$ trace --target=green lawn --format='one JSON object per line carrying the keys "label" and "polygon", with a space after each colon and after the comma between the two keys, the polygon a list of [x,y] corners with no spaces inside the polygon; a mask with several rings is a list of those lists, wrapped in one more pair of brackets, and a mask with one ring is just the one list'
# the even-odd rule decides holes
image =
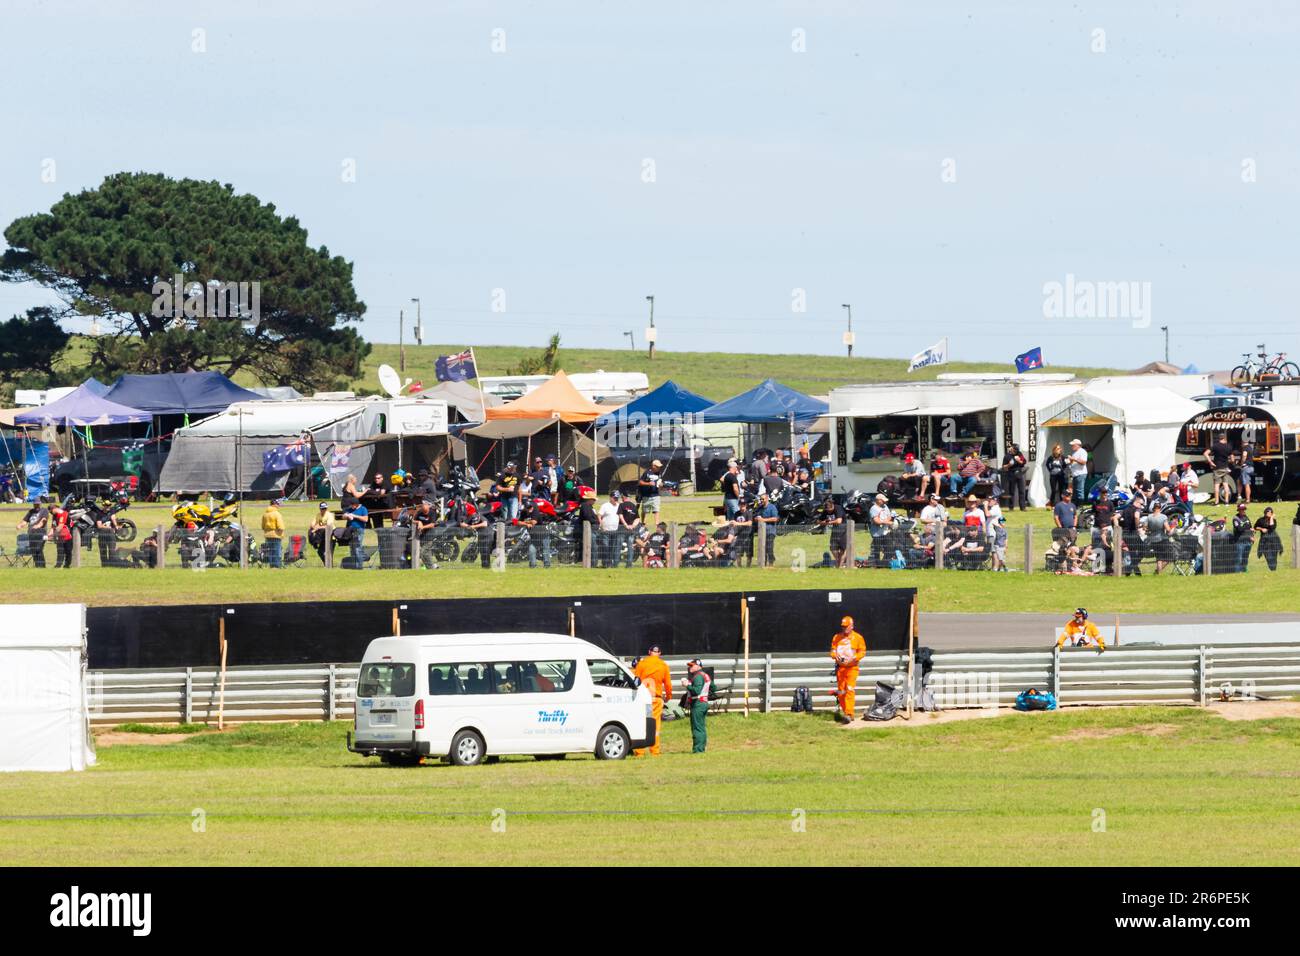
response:
{"label": "green lawn", "polygon": [[[193,572],[170,566],[164,571],[100,568],[93,552],[83,552],[88,565],[75,571],[0,567],[0,582],[10,600],[29,602],[77,601],[92,605],[385,599],[472,595],[481,597],[794,588],[917,587],[925,611],[994,612],[999,610],[1060,613],[1084,602],[1115,613],[1191,613],[1198,610],[1232,613],[1300,610],[1300,571],[1291,570],[1290,540],[1275,574],[1254,559],[1248,580],[1238,575],[1183,577],[1145,574],[1142,578],[1067,577],[1045,574],[821,569],[795,573],[787,567],[771,569],[589,570],[561,565],[548,570],[511,565],[502,574],[459,563],[429,571],[348,572],[321,568],[313,551],[304,569],[209,569],[200,587]],[[1011,539],[1007,554],[1012,568],[1022,566],[1022,527],[1034,525],[1037,561],[1048,543],[1049,511],[1009,512]],[[669,499],[663,517],[672,521],[710,520],[717,496]],[[809,565],[821,560],[826,536],[792,535],[778,538],[777,560],[788,566],[792,547],[805,547]],[[129,512],[143,528],[169,521],[165,505],[141,505]],[[0,544],[11,550],[20,508],[0,507]],[[304,531],[312,509],[311,504],[292,503],[285,508],[289,530]],[[261,507],[251,505],[244,520],[256,526]],[[1229,508],[1210,509],[1218,516],[1227,515]],[[1256,517],[1265,506],[1253,505],[1250,513]],[[1281,514],[1284,530],[1289,532],[1288,514]],[[47,560],[53,561],[53,547],[47,547]]]}
{"label": "green lawn", "polygon": [[[344,724],[254,725],[165,745],[101,747],[99,766],[80,774],[0,774],[0,861],[16,865],[237,865],[264,864],[669,865],[692,853],[718,864],[1019,864],[1029,859],[1057,865],[1222,865],[1226,851],[1237,865],[1293,864],[1300,849],[1300,775],[1295,771],[1300,719],[1230,722],[1194,708],[1153,707],[1018,715],[943,724],[842,729],[825,717],[783,714],[711,717],[709,754],[689,755],[689,729],[680,722],[666,724],[664,757],[605,764],[584,756],[547,764],[519,758],[469,769],[436,764],[406,769],[387,768],[343,751]],[[203,833],[193,825],[195,809],[203,812]]]}
{"label": "green lawn", "polygon": [[[658,351],[652,362],[645,351],[573,349],[561,345],[559,366],[566,372],[645,372],[653,389],[668,379],[717,402],[745,391],[770,377],[805,393],[824,395],[840,385],[886,381],[927,381],[944,372],[991,372],[1014,373],[1014,364],[956,362],[907,374],[908,359],[812,355]],[[487,376],[503,375],[523,357],[540,353],[542,347],[480,346],[474,348],[480,374]],[[429,385],[436,383],[433,368],[436,357],[464,350],[469,343],[443,345],[407,346],[406,376]],[[398,368],[398,345],[374,343],[362,376],[353,387],[378,391],[377,368],[382,362]],[[1121,370],[1062,366],[1053,366],[1045,371],[1076,374],[1082,377],[1119,374]]]}

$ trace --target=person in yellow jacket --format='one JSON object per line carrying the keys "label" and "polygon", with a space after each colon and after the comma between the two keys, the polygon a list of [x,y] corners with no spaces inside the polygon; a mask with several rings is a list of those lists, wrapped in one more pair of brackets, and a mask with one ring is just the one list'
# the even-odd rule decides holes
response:
{"label": "person in yellow jacket", "polygon": [[[634,675],[639,678],[650,694],[651,698],[652,715],[655,723],[655,738],[649,750],[650,754],[656,756],[661,755],[661,744],[660,737],[663,709],[672,692],[672,681],[669,667],[661,657],[661,649],[657,645],[649,648],[647,655],[639,660],[634,669]],[[646,748],[633,750],[635,756],[645,756]]]}
{"label": "person in yellow jacket", "polygon": [[837,703],[836,721],[847,723],[853,721],[856,699],[856,684],[859,672],[859,664],[866,652],[865,640],[854,628],[854,620],[846,615],[841,622],[841,629],[832,638],[830,655],[836,663]]}
{"label": "person in yellow jacket", "polygon": [[1088,620],[1088,613],[1085,608],[1079,607],[1075,611],[1071,620],[1066,624],[1062,634],[1055,645],[1059,648],[1068,642],[1071,646],[1097,647],[1099,653],[1105,651],[1104,640],[1095,624]]}
{"label": "person in yellow jacket", "polygon": [[273,499],[268,505],[261,519],[261,527],[268,546],[268,562],[271,567],[276,568],[282,567],[282,542],[285,529],[285,523],[278,507],[283,503],[283,499]]}

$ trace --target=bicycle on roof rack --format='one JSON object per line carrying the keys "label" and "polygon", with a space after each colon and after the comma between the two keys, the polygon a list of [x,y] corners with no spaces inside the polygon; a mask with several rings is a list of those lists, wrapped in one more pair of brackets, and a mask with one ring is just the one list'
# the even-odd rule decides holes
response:
{"label": "bicycle on roof rack", "polygon": [[1279,352],[1270,359],[1264,344],[1258,344],[1258,353],[1243,353],[1243,362],[1234,368],[1231,373],[1231,381],[1235,384],[1243,384],[1257,381],[1266,375],[1275,375],[1284,379],[1300,378],[1300,367],[1295,362],[1287,360],[1287,353]]}

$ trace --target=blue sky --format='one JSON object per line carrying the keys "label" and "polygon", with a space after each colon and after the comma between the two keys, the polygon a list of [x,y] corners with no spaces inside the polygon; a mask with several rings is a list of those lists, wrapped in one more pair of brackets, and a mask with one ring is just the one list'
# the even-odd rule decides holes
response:
{"label": "blue sky", "polygon": [[[1038,344],[1051,362],[1136,366],[1164,355],[1160,325],[1170,325],[1173,361],[1225,368],[1256,343],[1300,354],[1295,281],[1300,215],[1300,10],[1295,3],[653,3],[274,3],[105,2],[76,4],[7,0],[0,50],[11,92],[0,158],[0,223],[39,210],[122,169],[226,181],[300,218],[315,243],[353,261],[370,340],[396,341],[398,311],[420,296],[428,341],[539,344],[554,330],[571,346],[625,347],[629,328],[641,344],[647,294],[654,294],[661,349],[842,353],[843,303],[852,303],[858,355],[908,356],[947,334],[953,359],[1000,361]],[[1043,286],[1071,274],[1081,280],[1150,282],[1151,327],[1120,319],[1045,319]],[[0,315],[43,301],[39,290],[2,286]],[[807,312],[792,311],[795,289],[805,290]],[[55,160],[55,183],[40,179],[47,159]]]}

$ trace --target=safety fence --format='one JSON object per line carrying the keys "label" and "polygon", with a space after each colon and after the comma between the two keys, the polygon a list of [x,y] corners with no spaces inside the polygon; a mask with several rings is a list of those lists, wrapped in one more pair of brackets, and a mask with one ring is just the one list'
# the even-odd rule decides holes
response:
{"label": "safety fence", "polygon": [[645,568],[681,569],[718,567],[775,568],[787,570],[840,567],[1126,576],[1164,574],[1187,576],[1237,573],[1250,569],[1300,568],[1300,525],[1279,525],[1272,534],[1234,532],[1230,525],[1211,524],[1196,518],[1184,524],[1126,530],[1118,524],[1095,526],[1086,517],[1076,529],[968,525],[959,520],[927,523],[906,517],[874,536],[866,525],[849,520],[833,526],[814,523],[792,524],[666,523],[662,526],[607,532],[589,524],[563,522],[524,527],[500,522],[476,528],[441,526],[420,532],[409,526],[389,526],[358,531],[289,531],[278,546],[231,526],[187,532],[161,526],[78,533],[64,544],[8,528],[0,530],[0,568],[23,566],[113,567],[130,569],[283,567],[352,570],[432,570],[457,566],[499,570],[524,567]]}
{"label": "safety fence", "polygon": [[[1061,705],[1154,704],[1203,704],[1212,698],[1278,699],[1300,694],[1300,643],[1247,645],[1115,648],[1104,653],[1078,648],[1046,650],[935,651],[926,684],[940,709],[1010,707],[1019,691],[1032,687],[1054,691]],[[252,721],[349,719],[353,715],[359,663],[227,668],[199,667],[162,670],[107,670],[89,674],[91,722],[99,726],[127,723],[206,723]],[[790,708],[797,687],[808,686],[816,710],[833,710],[834,672],[829,657],[772,654],[750,657],[703,657],[714,676],[715,710],[768,712]],[[861,711],[877,681],[906,687],[908,664],[907,654],[869,653],[860,666],[858,684]],[[667,658],[675,679],[685,674],[685,658]],[[913,664],[914,683],[921,682],[921,666]]]}

